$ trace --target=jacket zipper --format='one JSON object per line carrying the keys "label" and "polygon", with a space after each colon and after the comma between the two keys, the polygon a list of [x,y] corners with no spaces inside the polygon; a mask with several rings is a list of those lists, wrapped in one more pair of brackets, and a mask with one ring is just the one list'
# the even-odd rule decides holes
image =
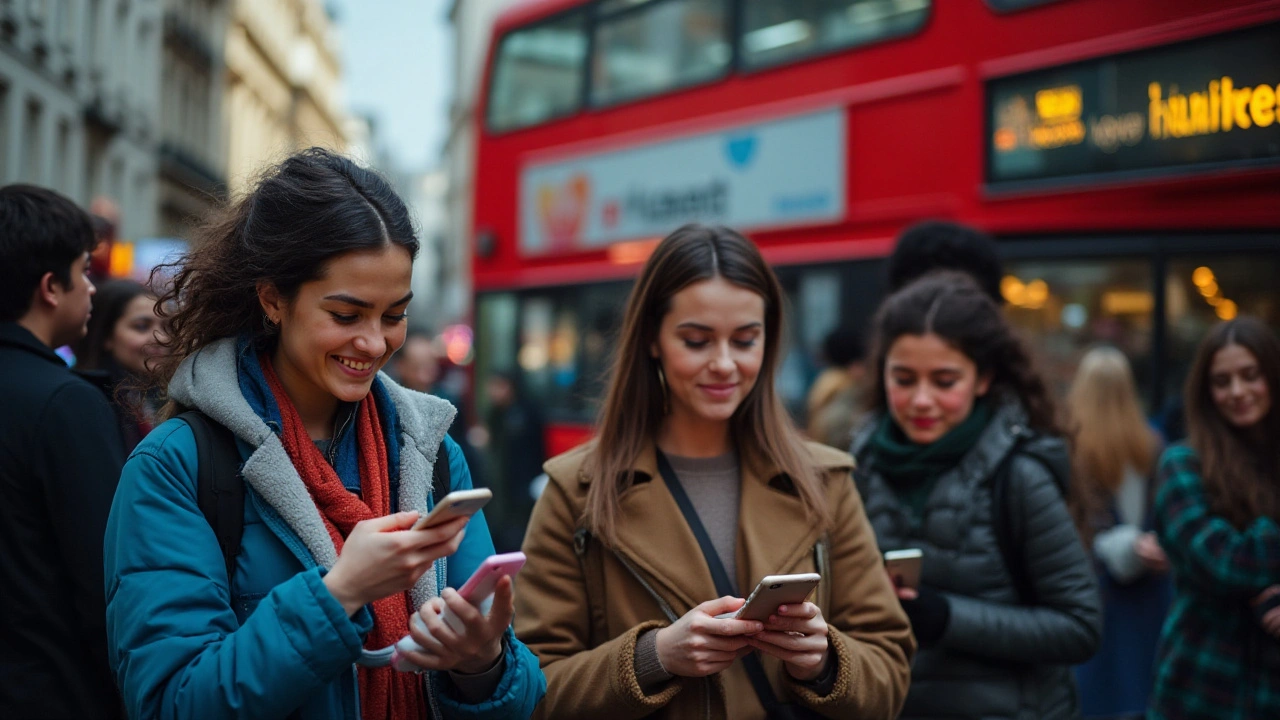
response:
{"label": "jacket zipper", "polygon": [[[671,607],[642,576],[636,567],[620,553],[609,550],[656,602],[670,623],[674,623],[680,619]],[[701,684],[703,689],[704,707],[704,716],[707,720],[711,720],[711,701],[712,689],[710,677],[703,677]],[[579,557],[584,572],[585,582],[585,558],[587,538],[584,533],[581,538],[575,534],[574,545],[575,552]]]}
{"label": "jacket zipper", "polygon": [[330,445],[326,454],[326,459],[332,467],[335,461],[341,435],[345,431],[356,412],[347,412],[335,420],[335,426]]}

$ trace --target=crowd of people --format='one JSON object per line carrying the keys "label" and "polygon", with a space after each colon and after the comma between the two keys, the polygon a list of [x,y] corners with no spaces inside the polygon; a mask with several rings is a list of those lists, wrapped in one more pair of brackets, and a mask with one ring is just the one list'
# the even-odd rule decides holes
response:
{"label": "crowd of people", "polygon": [[[1261,321],[1246,316],[1217,325],[1203,339],[1182,394],[1187,440],[1171,443],[1144,416],[1129,361],[1105,345],[1085,353],[1064,403],[1053,397],[1002,307],[999,252],[990,237],[955,223],[925,222],[905,232],[887,264],[889,290],[866,335],[842,326],[825,345],[832,366],[812,387],[804,431],[794,423],[774,388],[786,333],[782,287],[752,241],[729,228],[688,224],[658,243],[627,298],[594,438],[541,466],[541,420],[503,376],[488,389],[504,442],[491,511],[418,528],[445,491],[470,490],[479,463],[429,338],[407,333],[416,239],[406,206],[382,177],[337,154],[313,148],[290,157],[204,221],[165,286],[91,279],[92,218],[64,196],[28,185],[0,187],[0,583],[0,716],[8,718],[746,718],[1121,718],[1241,720],[1280,716],[1280,416],[1271,397],[1280,384],[1280,337]],[[816,573],[813,593],[755,615],[734,616],[762,576]],[[527,564],[477,608],[457,590],[496,551],[519,547]],[[548,479],[525,527],[506,520],[531,512],[519,488],[543,469]],[[919,559],[912,577],[884,570],[888,551]],[[54,350],[74,348],[74,372]]]}

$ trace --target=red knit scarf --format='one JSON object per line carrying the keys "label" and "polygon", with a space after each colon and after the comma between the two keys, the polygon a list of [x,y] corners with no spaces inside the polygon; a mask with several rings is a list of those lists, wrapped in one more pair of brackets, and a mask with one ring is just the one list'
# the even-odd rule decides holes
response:
{"label": "red knit scarf", "polygon": [[[268,357],[264,355],[259,362],[279,408],[282,420],[281,442],[320,512],[337,552],[341,554],[345,538],[360,521],[386,516],[391,513],[387,448],[372,392],[358,404],[356,428],[362,498],[344,487],[337,473],[311,439],[298,412],[286,393]],[[426,717],[426,706],[419,677],[415,674],[398,672],[390,667],[370,668],[362,666],[357,670],[362,720],[408,720]],[[414,610],[407,591],[372,602],[374,624],[365,643],[367,649],[380,649],[394,644],[408,633],[410,615]]]}

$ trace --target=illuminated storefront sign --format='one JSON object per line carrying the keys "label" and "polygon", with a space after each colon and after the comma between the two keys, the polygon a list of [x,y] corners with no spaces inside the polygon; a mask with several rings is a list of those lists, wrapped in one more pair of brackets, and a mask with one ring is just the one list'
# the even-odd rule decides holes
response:
{"label": "illuminated storefront sign", "polygon": [[1218,166],[1280,163],[1280,24],[1273,24],[1129,54],[993,80],[987,84],[987,182],[994,184],[1156,171],[1187,171]]}
{"label": "illuminated storefront sign", "polygon": [[741,229],[830,222],[844,216],[846,164],[844,111],[837,108],[814,113],[680,137],[666,141],[524,166],[520,175],[519,244],[521,254],[532,255],[602,247],[621,241],[664,236],[684,223],[696,221],[729,225]]}

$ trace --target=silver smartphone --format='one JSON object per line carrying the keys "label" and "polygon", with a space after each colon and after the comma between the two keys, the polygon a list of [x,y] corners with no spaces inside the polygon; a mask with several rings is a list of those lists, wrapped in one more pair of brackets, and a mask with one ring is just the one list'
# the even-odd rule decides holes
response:
{"label": "silver smartphone", "polygon": [[785,575],[770,575],[761,579],[744,604],[737,611],[718,615],[720,619],[737,619],[767,622],[770,615],[775,614],[779,606],[804,603],[820,582],[822,577],[816,573],[804,573]]}
{"label": "silver smartphone", "polygon": [[913,548],[884,552],[884,559],[886,569],[895,586],[901,588],[909,588],[914,590],[919,588],[921,577],[922,555],[922,549]]}

